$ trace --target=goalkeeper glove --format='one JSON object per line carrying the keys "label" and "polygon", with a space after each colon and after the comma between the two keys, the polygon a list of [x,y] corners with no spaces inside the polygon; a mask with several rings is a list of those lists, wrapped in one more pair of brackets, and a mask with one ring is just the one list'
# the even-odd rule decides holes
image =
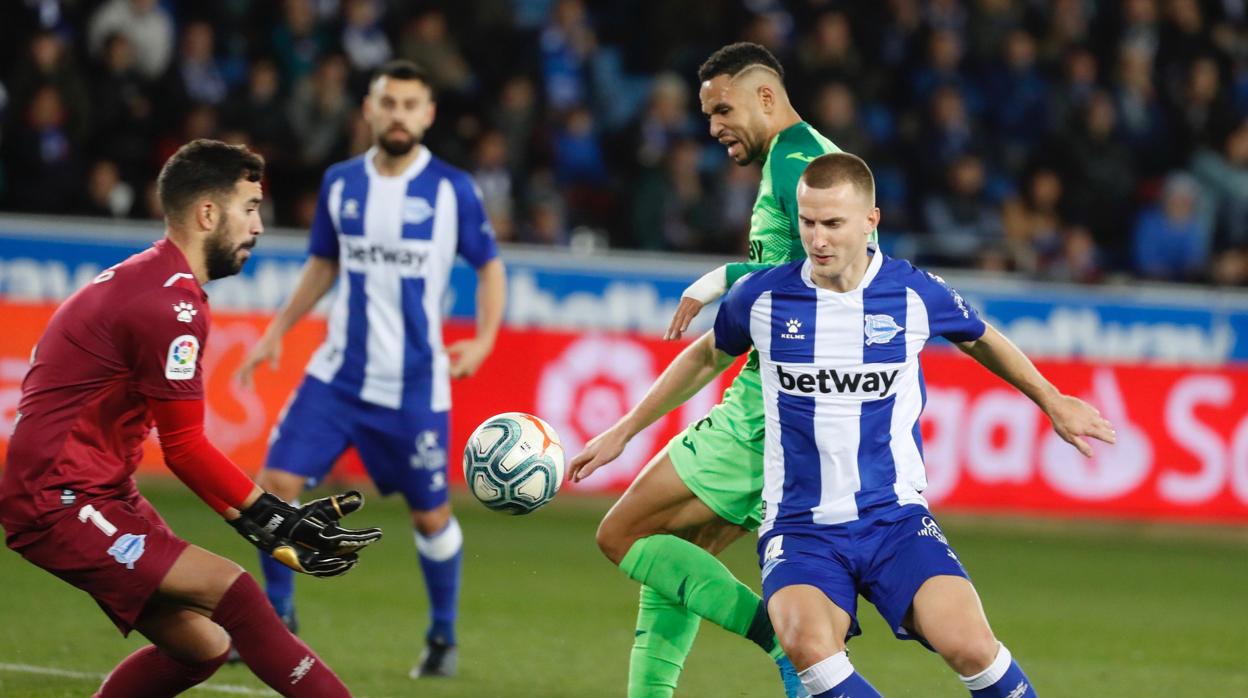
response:
{"label": "goalkeeper glove", "polygon": [[333,572],[325,577],[343,573],[355,564],[355,552],[380,539],[382,534],[380,528],[346,529],[337,525],[338,519],[362,507],[363,497],[357,492],[349,492],[313,501],[297,509],[268,493],[263,494],[236,519],[229,522],[238,532],[259,548],[293,569],[315,575],[314,569]]}

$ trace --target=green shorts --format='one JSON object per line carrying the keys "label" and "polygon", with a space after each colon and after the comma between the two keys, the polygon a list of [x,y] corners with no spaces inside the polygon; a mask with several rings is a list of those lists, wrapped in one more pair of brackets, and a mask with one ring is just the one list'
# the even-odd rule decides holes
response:
{"label": "green shorts", "polygon": [[753,532],[762,522],[762,502],[764,434],[765,423],[759,373],[750,365],[741,371],[725,393],[722,401],[710,410],[707,416],[688,427],[668,444],[668,455],[681,479],[699,499],[720,517]]}

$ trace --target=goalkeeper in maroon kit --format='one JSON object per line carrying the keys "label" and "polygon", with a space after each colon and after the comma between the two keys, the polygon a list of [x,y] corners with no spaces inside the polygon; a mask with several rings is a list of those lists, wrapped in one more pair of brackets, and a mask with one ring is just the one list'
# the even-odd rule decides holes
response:
{"label": "goalkeeper in maroon kit", "polygon": [[342,529],[336,521],[363,504],[357,492],[337,495],[295,508],[262,491],[248,476],[205,439],[202,357],[211,321],[204,282],[238,273],[263,229],[258,213],[264,160],[244,147],[199,139],[182,147],[163,167],[157,184],[167,226],[166,238],[99,275],[58,308],[31,356],[0,486],[0,518],[8,546],[31,562],[90,594],[124,634],[136,629],[152,642],[125,659],[107,676],[96,695],[103,698],[173,696],[207,679],[225,661],[231,641],[250,670],[283,696],[348,696],[348,690],[330,668],[283,625],[254,579],[235,563],[178,538],[137,489],[133,476],[148,432],[154,423],[168,468],[253,544],[295,570],[317,576],[336,576],[355,566],[358,551],[381,537],[380,529]]}

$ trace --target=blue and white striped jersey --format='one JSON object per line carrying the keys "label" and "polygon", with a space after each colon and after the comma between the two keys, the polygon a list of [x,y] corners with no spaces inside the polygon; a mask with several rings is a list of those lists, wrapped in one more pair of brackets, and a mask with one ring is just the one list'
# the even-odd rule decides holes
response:
{"label": "blue and white striped jersey", "polygon": [[806,259],[752,274],[735,284],[721,305],[714,326],[716,347],[735,356],[754,346],[759,353],[765,414],[764,485],[765,518],[759,532],[811,524],[835,524],[853,521],[878,508],[913,503],[927,505],[921,493],[926,486],[919,421],[926,395],[918,355],[930,336],[941,335],[955,342],[980,338],[986,327],[974,309],[940,279],[903,261],[889,258],[872,245],[872,258],[859,288],[843,293],[817,288],[811,280],[811,263]]}
{"label": "blue and white striped jersey", "polygon": [[367,402],[392,408],[444,411],[450,408],[449,362],[442,344],[442,302],[456,253],[478,268],[497,256],[497,247],[477,189],[470,176],[435,157],[422,145],[417,158],[404,173],[391,177],[379,175],[372,162],[377,149],[330,167],[324,177],[309,242],[309,254],[340,261],[339,288],[329,317],[327,338],[308,364],[308,374]]}

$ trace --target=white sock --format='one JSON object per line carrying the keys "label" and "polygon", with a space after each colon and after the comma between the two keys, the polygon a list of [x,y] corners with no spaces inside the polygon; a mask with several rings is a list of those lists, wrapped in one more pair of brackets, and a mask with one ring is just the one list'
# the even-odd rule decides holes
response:
{"label": "white sock", "polygon": [[963,676],[959,677],[968,690],[975,691],[987,688],[998,682],[1009,669],[1013,661],[1011,653],[1003,644],[998,642],[999,649],[996,657],[986,669],[972,676]]}
{"label": "white sock", "polygon": [[463,538],[462,531],[456,518],[452,516],[445,527],[440,531],[427,537],[414,529],[415,545],[421,555],[433,561],[438,562],[447,560],[454,556],[462,547]]}
{"label": "white sock", "polygon": [[844,681],[854,673],[854,669],[848,658],[847,652],[843,650],[822,660],[798,673],[804,687],[813,695],[828,691]]}

